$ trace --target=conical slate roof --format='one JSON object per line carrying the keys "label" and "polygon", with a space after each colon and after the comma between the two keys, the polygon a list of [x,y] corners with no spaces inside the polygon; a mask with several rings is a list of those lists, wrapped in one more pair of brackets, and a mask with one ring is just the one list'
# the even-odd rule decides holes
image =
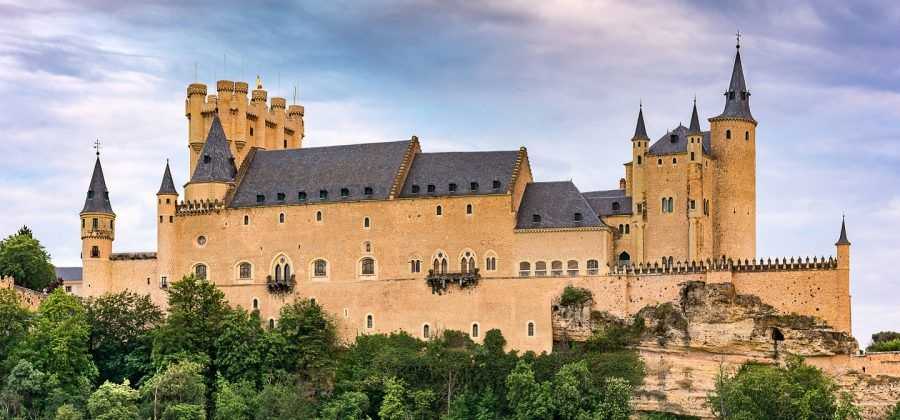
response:
{"label": "conical slate roof", "polygon": [[701,135],[702,133],[700,126],[697,108],[696,103],[696,99],[693,105],[693,109],[690,124],[688,131],[688,135]]}
{"label": "conical slate roof", "polygon": [[207,139],[199,156],[198,161],[190,182],[230,182],[234,180],[236,170],[233,156],[228,145],[224,131],[218,116],[215,116],[210,129]]}
{"label": "conical slate roof", "polygon": [[842,217],[842,222],[840,236],[838,240],[835,245],[850,245],[850,243],[847,237],[845,222],[845,221]]}
{"label": "conical slate roof", "polygon": [[639,113],[634,135],[632,140],[649,140],[649,136],[647,134],[642,111],[642,105],[639,110]]}
{"label": "conical slate roof", "polygon": [[726,103],[724,112],[716,118],[737,118],[746,119],[755,122],[750,110],[749,100],[750,98],[750,93],[747,88],[744,76],[739,48],[736,54],[731,78],[728,90],[725,94],[726,98]]}
{"label": "conical slate roof", "polygon": [[174,195],[178,194],[171,174],[169,164],[167,160],[163,178],[157,195],[169,194]]}
{"label": "conical slate roof", "polygon": [[114,214],[109,198],[109,193],[106,184],[100,160],[98,155],[96,159],[93,172],[82,213],[101,213]]}

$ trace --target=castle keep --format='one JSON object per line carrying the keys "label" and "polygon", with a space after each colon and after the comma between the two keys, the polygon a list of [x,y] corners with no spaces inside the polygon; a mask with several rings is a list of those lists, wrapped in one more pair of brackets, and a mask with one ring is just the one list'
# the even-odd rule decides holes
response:
{"label": "castle keep", "polygon": [[157,246],[155,252],[113,253],[116,217],[98,155],[80,219],[84,280],[71,286],[76,294],[91,296],[126,290],[147,294],[164,306],[166,287],[189,272],[217,284],[232,304],[259,311],[261,318],[274,326],[281,306],[298,297],[313,298],[333,316],[343,336],[402,330],[425,339],[444,329],[464,330],[477,342],[486,330],[500,328],[513,349],[542,351],[553,349],[552,315],[554,303],[567,284],[592,290],[595,308],[625,318],[650,305],[678,300],[682,283],[728,284],[738,294],[754,295],[781,313],[813,316],[838,331],[850,334],[849,241],[842,225],[835,257],[758,259],[756,253],[756,126],[738,49],[721,112],[702,122],[695,102],[688,127],[680,125],[653,141],[645,128],[643,108],[638,111],[634,136],[623,135],[622,146],[633,150],[617,190],[582,192],[570,181],[534,181],[527,150],[432,153],[415,137],[399,141],[308,148],[304,134],[304,108],[268,95],[259,81],[249,97],[247,82],[217,81],[215,95],[199,82],[188,86],[185,106],[190,164],[181,193],[167,163],[156,201]]}

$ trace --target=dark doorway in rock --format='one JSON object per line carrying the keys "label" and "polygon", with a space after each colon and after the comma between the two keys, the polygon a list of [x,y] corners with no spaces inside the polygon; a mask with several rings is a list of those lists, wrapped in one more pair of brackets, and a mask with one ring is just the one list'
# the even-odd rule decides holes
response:
{"label": "dark doorway in rock", "polygon": [[780,342],[784,341],[784,336],[782,332],[781,332],[779,328],[772,328],[771,334],[771,338],[773,342],[774,350],[774,358],[777,359],[779,354],[778,346]]}

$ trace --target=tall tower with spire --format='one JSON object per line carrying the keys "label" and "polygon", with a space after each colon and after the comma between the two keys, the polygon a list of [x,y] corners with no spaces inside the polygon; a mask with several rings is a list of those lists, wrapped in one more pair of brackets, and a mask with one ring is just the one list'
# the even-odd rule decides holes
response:
{"label": "tall tower with spire", "polygon": [[109,289],[109,283],[111,276],[110,263],[110,256],[112,252],[112,243],[115,237],[115,220],[116,216],[111,206],[109,193],[105,181],[98,148],[97,157],[83,208],[80,214],[82,248],[83,276],[86,281],[84,291],[85,295],[101,294]]}
{"label": "tall tower with spire", "polygon": [[632,196],[633,214],[632,220],[633,232],[631,238],[635,255],[631,256],[636,262],[644,262],[644,233],[646,225],[646,220],[644,216],[646,207],[647,173],[646,169],[647,163],[647,156],[650,140],[646,128],[643,114],[642,103],[640,103],[634,135],[631,139],[633,156],[631,164],[630,177],[627,194]]}
{"label": "tall tower with spire", "polygon": [[716,257],[724,256],[736,259],[754,258],[756,254],[756,153],[755,132],[757,124],[750,111],[750,93],[747,87],[743,72],[739,38],[730,83],[725,95],[725,107],[721,114],[710,119],[711,152],[716,160],[715,171],[715,193],[712,212],[714,231],[712,255]]}
{"label": "tall tower with spire", "polygon": [[692,115],[687,133],[687,177],[688,183],[687,192],[688,204],[687,208],[688,224],[688,260],[696,261],[710,256],[704,239],[705,233],[708,229],[706,220],[703,216],[705,193],[704,185],[703,150],[703,133],[700,125],[696,97],[693,103]]}
{"label": "tall tower with spire", "polygon": [[177,234],[175,220],[178,195],[172,176],[169,165],[167,160],[160,188],[157,194],[158,205],[157,210],[158,217],[157,230],[157,255],[159,280],[161,286],[168,284],[174,271],[175,257],[175,245]]}

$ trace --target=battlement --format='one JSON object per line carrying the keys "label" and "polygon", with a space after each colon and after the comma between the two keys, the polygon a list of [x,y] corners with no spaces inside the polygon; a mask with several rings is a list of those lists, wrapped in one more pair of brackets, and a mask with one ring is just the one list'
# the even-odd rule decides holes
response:
{"label": "battlement", "polygon": [[609,275],[647,275],[694,274],[712,272],[762,272],[785,271],[834,270],[838,268],[838,262],[832,255],[827,258],[813,256],[811,260],[810,257],[775,258],[773,262],[772,258],[762,259],[740,259],[734,260],[730,258],[710,259],[695,261],[678,261],[671,264],[621,264],[610,266]]}
{"label": "battlement", "polygon": [[187,216],[209,214],[214,212],[218,212],[225,209],[225,202],[217,199],[213,200],[200,200],[182,201],[176,205],[176,215],[181,216]]}

